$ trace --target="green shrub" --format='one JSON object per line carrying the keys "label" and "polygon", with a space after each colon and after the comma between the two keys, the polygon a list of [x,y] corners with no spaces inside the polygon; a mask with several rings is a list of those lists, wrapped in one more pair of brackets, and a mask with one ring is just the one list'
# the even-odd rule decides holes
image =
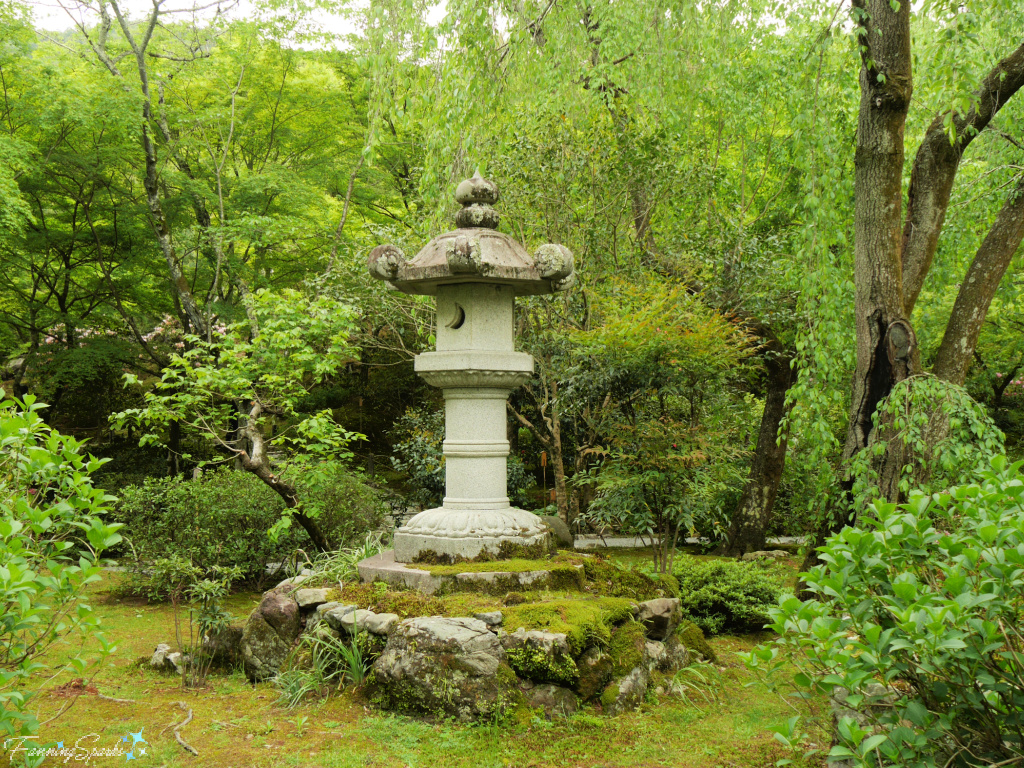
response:
{"label": "green shrub", "polygon": [[[202,569],[239,566],[243,579],[261,582],[267,563],[284,561],[301,549],[312,555],[305,533],[297,525],[286,528],[273,541],[267,532],[280,521],[285,509],[281,497],[250,473],[223,469],[206,473],[198,479],[166,478],[146,481],[142,486],[125,487],[115,517],[126,525],[123,534],[135,552],[136,574],[128,589],[157,595],[162,591],[143,574],[155,560],[180,556]],[[380,525],[384,509],[374,490],[341,466],[330,465],[318,471],[306,473],[297,486],[310,514],[315,515],[332,544],[339,547],[358,542],[371,530]]]}
{"label": "green shrub", "polygon": [[[44,746],[33,739],[40,726],[31,703],[37,678],[47,683],[66,668],[81,678],[89,666],[79,647],[91,637],[103,656],[111,650],[99,630],[99,620],[85,600],[85,586],[100,579],[102,553],[119,541],[118,525],[108,525],[101,519],[111,498],[93,486],[90,477],[103,462],[81,452],[82,444],[49,428],[38,415],[43,406],[27,395],[24,402],[6,398],[0,389],[0,741],[12,764],[39,765],[44,759],[37,749]],[[44,668],[39,659],[58,640],[65,646]]]}
{"label": "green shrub", "polygon": [[732,560],[703,560],[684,556],[677,559],[673,573],[678,582],[678,592],[684,614],[707,634],[719,634],[725,632],[747,632],[761,630],[770,620],[770,608],[777,603],[782,588],[782,577],[780,573],[757,564]]}
{"label": "green shrub", "polygon": [[746,660],[753,669],[790,678],[794,661],[801,671],[794,680],[803,690],[846,697],[846,706],[863,714],[859,724],[852,716],[839,719],[832,755],[857,767],[898,765],[907,767],[1017,765],[1024,759],[1024,600],[1024,484],[1019,463],[1009,466],[1004,456],[993,458],[991,471],[980,472],[979,482],[930,496],[914,493],[907,504],[874,503],[857,528],[847,527],[828,540],[821,551],[823,564],[806,575],[807,589],[816,597],[804,601],[787,594],[772,611],[775,631],[781,636],[774,646],[757,648]]}

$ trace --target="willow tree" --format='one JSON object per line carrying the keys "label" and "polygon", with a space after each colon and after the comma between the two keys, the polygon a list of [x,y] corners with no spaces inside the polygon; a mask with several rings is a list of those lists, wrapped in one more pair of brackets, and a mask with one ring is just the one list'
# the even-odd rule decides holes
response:
{"label": "willow tree", "polygon": [[[879,437],[877,411],[896,385],[925,371],[911,316],[934,263],[955,182],[970,148],[984,135],[1006,135],[994,122],[1024,83],[1024,48],[1012,30],[1014,3],[996,3],[965,10],[928,2],[915,12],[909,3],[890,0],[854,0],[851,11],[860,59],[860,95],[855,152],[854,257],[856,356],[849,416],[842,459],[846,467]],[[962,278],[953,313],[948,321],[931,371],[935,376],[956,385],[963,382],[991,301],[1024,235],[1024,180],[1019,175],[1004,186],[1005,201]],[[907,124],[913,98],[934,110],[913,157],[904,209],[904,182]],[[890,444],[880,462],[879,491],[891,500],[899,497],[901,475],[907,470],[897,446]],[[925,61],[933,83],[925,82],[924,100],[915,92],[911,22],[915,14],[920,28],[918,59]],[[968,41],[981,37],[988,47],[1002,46],[1001,58],[984,62]],[[839,505],[845,510],[855,478],[848,473]],[[844,523],[846,511],[838,513],[819,535]],[[1009,134],[1008,144],[1019,147],[1019,141]]]}

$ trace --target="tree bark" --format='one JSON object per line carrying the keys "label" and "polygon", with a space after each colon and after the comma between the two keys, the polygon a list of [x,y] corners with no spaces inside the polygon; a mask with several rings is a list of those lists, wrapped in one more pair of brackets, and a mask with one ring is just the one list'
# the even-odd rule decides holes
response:
{"label": "tree bark", "polygon": [[[903,232],[902,260],[905,313],[911,313],[931,265],[949,204],[952,187],[963,153],[976,136],[988,125],[995,114],[1024,84],[1024,42],[1019,47],[995,66],[984,79],[974,95],[974,105],[966,115],[944,113],[935,117],[915,157],[908,195],[907,214]],[[950,119],[956,136],[952,142],[946,125]]]}
{"label": "tree bark", "polygon": [[315,520],[301,511],[296,487],[273,472],[265,448],[264,437],[258,426],[257,421],[262,411],[258,403],[253,406],[241,430],[248,442],[249,450],[238,451],[238,456],[244,469],[256,476],[280,496],[288,509],[292,510],[292,514],[309,536],[315,548],[320,552],[327,552],[333,548]]}
{"label": "tree bark", "polygon": [[765,358],[766,380],[765,404],[754,455],[749,475],[736,511],[733,516],[727,540],[719,554],[738,557],[748,552],[766,549],[766,536],[785,463],[787,447],[787,431],[779,428],[789,409],[786,402],[787,392],[796,379],[796,371],[791,365],[793,359],[792,350],[786,350],[772,335]]}
{"label": "tree bark", "polygon": [[1024,237],[1024,177],[1013,189],[976,254],[963,280],[933,366],[933,372],[936,376],[962,386],[973,358],[979,336],[992,300],[999,284]]}

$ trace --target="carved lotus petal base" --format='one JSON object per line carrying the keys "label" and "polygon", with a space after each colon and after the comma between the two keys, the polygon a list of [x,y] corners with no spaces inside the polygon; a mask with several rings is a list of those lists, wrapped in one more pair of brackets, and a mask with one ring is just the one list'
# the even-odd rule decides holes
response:
{"label": "carved lotus petal base", "polygon": [[453,509],[441,507],[420,512],[394,534],[395,559],[399,562],[411,562],[419,555],[430,552],[441,555],[471,559],[485,551],[497,555],[504,542],[526,546],[544,542],[549,535],[546,528],[535,514],[511,507],[503,509],[475,510]]}

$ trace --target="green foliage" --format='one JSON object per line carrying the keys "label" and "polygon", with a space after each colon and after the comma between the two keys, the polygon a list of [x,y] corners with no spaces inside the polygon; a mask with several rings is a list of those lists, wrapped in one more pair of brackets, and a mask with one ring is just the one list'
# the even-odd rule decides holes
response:
{"label": "green foliage", "polygon": [[361,543],[346,547],[342,547],[333,552],[319,554],[311,565],[311,569],[318,579],[330,584],[348,582],[357,583],[359,579],[357,567],[358,563],[365,559],[378,555],[390,545],[379,533],[369,531]]}
{"label": "green foliage", "polygon": [[[971,398],[964,388],[929,375],[913,376],[898,383],[887,398],[879,405],[873,417],[876,438],[856,456],[850,464],[854,479],[855,509],[862,509],[870,499],[887,496],[894,502],[904,499],[912,488],[925,494],[941,491],[978,467],[987,457],[1003,450],[1004,437],[983,407]],[[880,461],[899,461],[897,488],[880,489]]]}
{"label": "green foliage", "polygon": [[[192,481],[177,477],[147,480],[143,485],[124,488],[114,517],[125,524],[124,535],[133,548],[135,573],[128,588],[156,597],[168,594],[168,586],[155,574],[147,574],[151,562],[180,557],[203,571],[216,567],[239,567],[243,579],[262,581],[267,563],[285,561],[306,544],[298,531],[286,531],[273,541],[267,532],[280,520],[284,505],[278,495],[249,473],[221,469],[211,471]],[[315,476],[307,476],[307,496],[322,508],[322,523],[341,544],[354,544],[381,523],[383,508],[375,492],[341,465],[333,464],[321,466]]]}
{"label": "green foliage", "polygon": [[[119,524],[107,524],[102,517],[111,498],[93,486],[89,477],[103,462],[83,453],[81,443],[46,426],[39,413],[44,406],[28,395],[24,400],[10,399],[0,393],[0,609],[0,739],[32,736],[40,727],[31,703],[44,668],[47,678],[66,669],[82,677],[90,666],[86,653],[77,649],[44,667],[42,657],[54,643],[96,644],[101,658],[113,650],[101,633],[99,620],[84,597],[87,585],[100,581],[103,552],[120,542]],[[31,765],[39,762],[22,754]]]}
{"label": "green foliage", "polygon": [[706,633],[713,635],[725,632],[742,633],[760,631],[770,620],[770,609],[776,604],[783,585],[784,574],[756,563],[727,560],[683,557],[676,560],[674,574],[678,580],[680,604],[684,614]]}
{"label": "green foliage", "polygon": [[846,706],[866,714],[866,725],[846,716],[840,720],[833,758],[853,760],[853,766],[970,766],[1015,763],[1024,756],[1020,734],[1024,724],[1024,641],[1021,631],[1024,584],[1024,483],[1020,466],[998,455],[976,481],[931,496],[913,493],[909,502],[899,505],[876,501],[862,520],[862,528],[847,527],[829,539],[822,549],[822,564],[805,576],[810,599],[784,596],[772,610],[773,628],[780,635],[774,646],[761,646],[746,658],[749,666],[775,679],[792,660],[801,670],[793,680],[800,690],[834,695],[846,689]]}
{"label": "green foliage", "polygon": [[175,634],[177,645],[185,660],[181,666],[182,686],[188,689],[204,685],[214,658],[212,640],[228,627],[233,617],[222,608],[222,601],[228,594],[233,582],[242,575],[242,568],[238,565],[226,567],[214,565],[206,569],[197,566],[178,554],[157,560],[152,567],[152,583],[160,584],[174,606]]}

